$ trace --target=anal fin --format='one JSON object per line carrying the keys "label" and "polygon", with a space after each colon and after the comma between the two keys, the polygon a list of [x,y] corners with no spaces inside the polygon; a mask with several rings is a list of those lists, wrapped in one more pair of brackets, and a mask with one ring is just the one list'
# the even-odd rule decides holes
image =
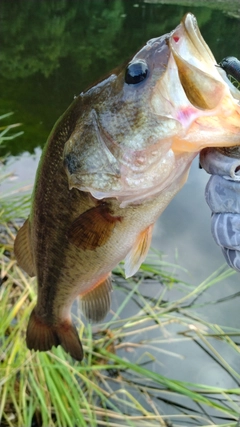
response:
{"label": "anal fin", "polygon": [[127,255],[125,259],[125,274],[126,278],[130,277],[136,273],[142,263],[145,259],[149,250],[152,238],[153,224],[152,224],[139,234],[139,235],[136,241],[131,250]]}
{"label": "anal fin", "polygon": [[31,244],[29,219],[28,218],[18,232],[14,243],[14,253],[18,263],[23,270],[26,271],[29,276],[32,277],[36,275],[35,270],[32,252]]}
{"label": "anal fin", "polygon": [[109,311],[111,303],[111,293],[112,289],[111,278],[110,274],[109,274],[103,278],[90,290],[80,296],[81,302],[81,308],[84,315],[87,319],[94,322],[98,322],[102,320],[106,315]]}

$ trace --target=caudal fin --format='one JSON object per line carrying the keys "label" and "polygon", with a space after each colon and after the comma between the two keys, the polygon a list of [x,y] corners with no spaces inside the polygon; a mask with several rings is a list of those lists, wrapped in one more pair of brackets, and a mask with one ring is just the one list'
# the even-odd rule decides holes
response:
{"label": "caudal fin", "polygon": [[40,320],[33,309],[30,317],[27,329],[27,333],[26,337],[27,347],[31,350],[48,351],[54,346],[61,345],[64,349],[67,352],[75,359],[81,361],[83,358],[83,352],[82,345],[75,327],[68,319],[58,325],[54,326],[44,323]]}

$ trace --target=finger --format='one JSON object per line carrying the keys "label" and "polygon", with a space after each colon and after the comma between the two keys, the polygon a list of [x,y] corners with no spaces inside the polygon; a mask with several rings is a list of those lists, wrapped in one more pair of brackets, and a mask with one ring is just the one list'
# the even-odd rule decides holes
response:
{"label": "finger", "polygon": [[239,272],[240,272],[240,252],[235,250],[233,250],[226,248],[222,248],[222,251],[228,265],[232,268]]}
{"label": "finger", "polygon": [[218,245],[229,249],[236,250],[240,250],[240,215],[238,214],[224,213],[226,214],[213,214],[211,224],[211,229],[214,239]]}
{"label": "finger", "polygon": [[207,148],[202,150],[200,154],[200,164],[209,174],[216,175],[224,176],[237,181],[240,181],[240,159],[238,158],[230,157],[225,155],[221,152],[215,148]]}
{"label": "finger", "polygon": [[221,213],[225,212],[238,213],[240,214],[240,183],[231,180],[227,180],[222,177],[217,175],[213,175],[209,180],[206,186],[205,195],[206,200],[211,210],[215,213]]}

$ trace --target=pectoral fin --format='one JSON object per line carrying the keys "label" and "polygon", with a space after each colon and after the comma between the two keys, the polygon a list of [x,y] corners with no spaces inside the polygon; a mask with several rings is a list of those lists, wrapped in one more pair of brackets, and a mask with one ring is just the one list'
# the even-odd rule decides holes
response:
{"label": "pectoral fin", "polygon": [[14,244],[14,253],[18,263],[23,270],[27,272],[30,277],[36,276],[34,263],[32,254],[30,234],[30,227],[29,220],[28,218],[18,232]]}
{"label": "pectoral fin", "polygon": [[70,242],[79,248],[84,249],[93,250],[103,245],[107,242],[110,237],[117,222],[122,220],[120,216],[114,217],[111,213],[109,208],[104,202],[96,207],[91,208],[79,216],[73,223],[70,228],[68,235]]}
{"label": "pectoral fin", "polygon": [[153,225],[150,225],[150,226],[140,233],[134,245],[131,250],[128,254],[125,259],[125,274],[126,278],[130,277],[135,274],[146,257],[151,243],[152,237],[152,235]]}
{"label": "pectoral fin", "polygon": [[111,293],[112,289],[111,278],[110,274],[109,274],[103,278],[97,283],[95,285],[92,289],[85,293],[80,295],[82,312],[87,319],[92,321],[97,322],[103,319],[109,311],[111,302]]}

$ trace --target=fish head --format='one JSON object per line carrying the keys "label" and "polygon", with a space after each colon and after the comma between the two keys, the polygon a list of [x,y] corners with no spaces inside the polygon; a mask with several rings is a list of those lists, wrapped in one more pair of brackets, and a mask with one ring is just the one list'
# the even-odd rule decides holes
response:
{"label": "fish head", "polygon": [[82,191],[90,192],[96,199],[118,198],[122,204],[138,203],[155,196],[176,183],[183,182],[193,159],[202,148],[210,146],[231,146],[240,144],[240,94],[227,79],[223,70],[218,67],[215,59],[200,33],[195,16],[189,13],[183,19],[179,26],[169,34],[149,40],[131,60],[128,64],[116,70],[108,77],[79,96],[77,102],[80,113],[73,131],[64,148],[64,164],[70,188],[75,187]]}

